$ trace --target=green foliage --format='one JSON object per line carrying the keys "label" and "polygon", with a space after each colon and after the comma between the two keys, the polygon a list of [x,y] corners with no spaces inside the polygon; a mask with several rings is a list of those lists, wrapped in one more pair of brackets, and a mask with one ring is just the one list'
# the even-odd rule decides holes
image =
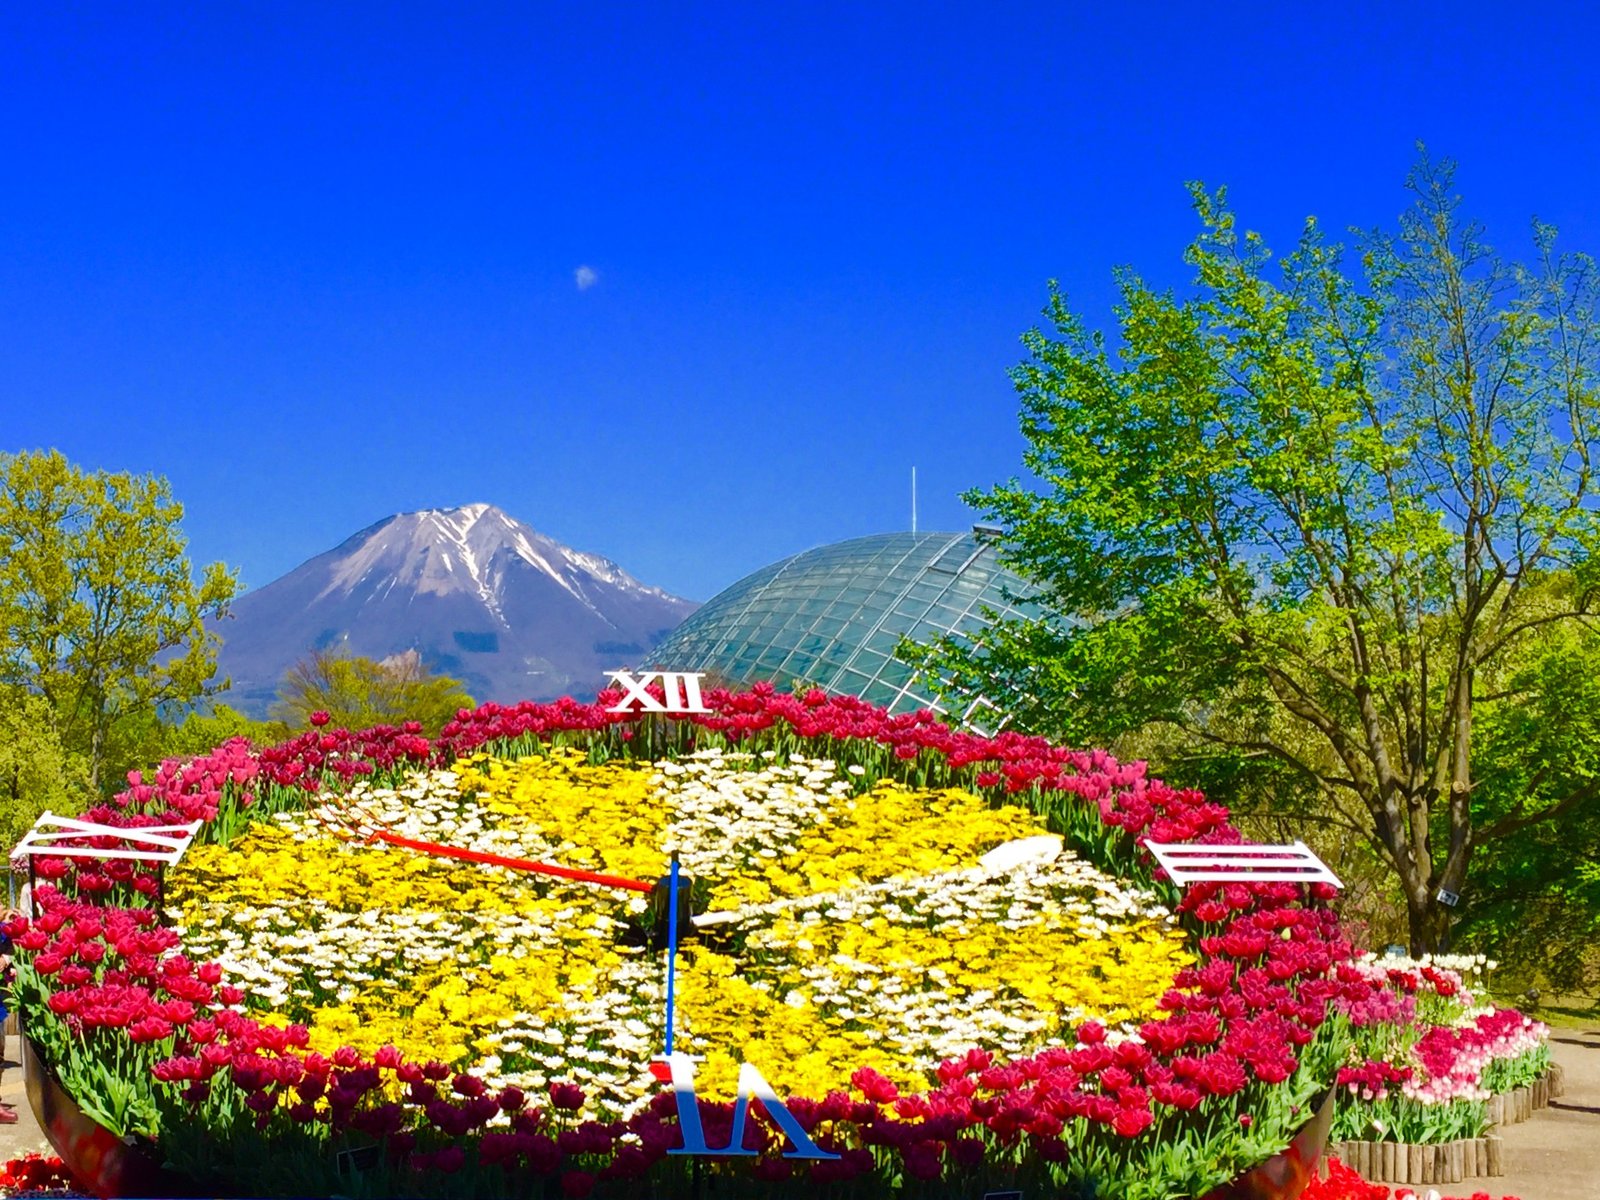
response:
{"label": "green foliage", "polygon": [[[1436,900],[1440,888],[1462,893],[1491,785],[1476,728],[1485,681],[1504,674],[1543,628],[1585,620],[1600,604],[1592,587],[1600,525],[1592,499],[1600,359],[1593,263],[1555,250],[1553,230],[1535,226],[1539,262],[1527,269],[1497,260],[1460,214],[1449,167],[1422,160],[1408,182],[1415,201],[1394,232],[1365,235],[1357,270],[1310,219],[1294,252],[1276,263],[1258,235],[1240,231],[1221,191],[1191,190],[1202,230],[1186,255],[1197,276],[1191,297],[1155,292],[1129,271],[1119,276],[1118,342],[1090,329],[1054,289],[1046,312],[1051,329],[1024,335],[1028,358],[1014,372],[1033,483],[1013,481],[966,498],[1004,529],[1008,563],[1043,589],[1047,617],[1001,624],[974,645],[948,639],[913,656],[957,712],[983,695],[1011,714],[1013,727],[1100,745],[1162,729],[1167,742],[1234,772],[1265,756],[1359,830],[1392,871],[1416,951],[1447,943],[1450,914]],[[1579,788],[1529,799],[1524,828],[1597,802],[1585,776]],[[1540,587],[1562,571],[1568,587]]]}
{"label": "green foliage", "polygon": [[116,1133],[153,1137],[158,1133],[156,1095],[159,1089],[150,1069],[169,1052],[159,1043],[134,1043],[122,1029],[102,1027],[75,1031],[48,1007],[48,998],[56,987],[36,970],[29,956],[18,960],[9,989],[10,1003],[18,1012],[29,1014],[27,1033],[60,1076],[62,1084],[87,1116]]}
{"label": "green foliage", "polygon": [[1553,1060],[1549,1042],[1545,1041],[1513,1059],[1492,1059],[1484,1068],[1480,1082],[1483,1087],[1492,1093],[1501,1094],[1523,1087],[1529,1087],[1549,1073]]}
{"label": "green foliage", "polygon": [[1365,1140],[1434,1145],[1481,1136],[1488,1128],[1486,1102],[1458,1099],[1429,1105],[1398,1094],[1381,1099],[1336,1107],[1330,1140]]}
{"label": "green foliage", "polygon": [[331,724],[357,730],[381,724],[399,724],[408,720],[420,722],[427,733],[435,733],[461,709],[473,707],[474,702],[457,679],[429,674],[414,651],[379,661],[318,651],[291,667],[280,685],[278,702],[272,715],[291,729],[309,728],[314,713],[327,712]]}
{"label": "green foliage", "polygon": [[[1509,975],[1527,982],[1542,980],[1559,991],[1578,992],[1600,985],[1600,970],[1591,951],[1600,935],[1600,807],[1588,800],[1600,777],[1600,631],[1570,623],[1550,626],[1513,661],[1482,708],[1476,764],[1480,833],[1472,888],[1464,898],[1461,932],[1466,943],[1498,958]],[[1553,810],[1561,819],[1546,819]]]}
{"label": "green foliage", "polygon": [[147,754],[142,761],[147,764],[161,758],[189,758],[204,754],[234,738],[244,737],[260,748],[284,740],[288,732],[281,723],[256,720],[225,704],[213,702],[207,708],[190,711],[179,721],[161,724],[158,734],[160,752]]}
{"label": "green foliage", "polygon": [[162,478],[80,470],[55,450],[0,458],[0,683],[41,696],[54,739],[85,762],[91,791],[100,788],[117,726],[155,713],[163,706],[184,706],[213,691],[217,638],[205,629],[204,619],[224,614],[237,589],[236,577],[220,564],[211,564],[195,582],[180,529],[182,510]]}
{"label": "green foliage", "polygon": [[56,724],[44,698],[18,688],[0,686],[0,847],[12,848],[42,812],[51,811],[58,815],[74,815],[84,808],[90,793],[87,768],[82,758],[63,746],[55,731]]}

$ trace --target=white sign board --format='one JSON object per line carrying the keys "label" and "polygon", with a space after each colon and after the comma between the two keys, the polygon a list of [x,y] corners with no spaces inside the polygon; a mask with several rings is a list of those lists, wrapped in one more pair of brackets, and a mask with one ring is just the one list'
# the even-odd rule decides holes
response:
{"label": "white sign board", "polygon": [[1303,843],[1298,841],[1290,845],[1229,845],[1165,844],[1147,840],[1145,844],[1179,887],[1198,882],[1278,882],[1325,883],[1342,889],[1342,881]]}
{"label": "white sign board", "polygon": [[[141,827],[136,828],[104,825],[55,815],[47,811],[39,817],[35,824],[13,850],[13,854],[104,859],[127,859],[153,861],[172,866],[181,859],[202,823],[198,820],[188,824]],[[117,839],[130,844],[106,848],[66,844],[71,841],[100,837]]]}

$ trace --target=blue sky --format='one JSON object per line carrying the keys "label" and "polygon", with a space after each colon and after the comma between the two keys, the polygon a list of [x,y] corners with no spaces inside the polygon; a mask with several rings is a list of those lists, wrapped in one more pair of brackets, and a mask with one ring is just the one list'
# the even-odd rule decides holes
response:
{"label": "blue sky", "polygon": [[1183,182],[1227,183],[1244,222],[1285,246],[1309,213],[1336,229],[1392,222],[1416,141],[1460,161],[1459,185],[1498,248],[1521,254],[1532,214],[1561,225],[1567,245],[1600,252],[1594,18],[1579,6],[1307,5],[305,5],[11,5],[0,34],[0,450],[54,446],[85,466],[165,474],[184,505],[194,558],[226,560],[257,586],[392,511],[486,500],[655,584],[701,600],[768,560],[823,542],[909,525],[909,470],[918,467],[923,528],[961,528],[972,519],[957,494],[1020,470],[1015,398],[1006,375],[1054,277],[1097,323],[1108,319],[1115,265],[1177,288],[1187,281],[1180,253],[1194,230]]}

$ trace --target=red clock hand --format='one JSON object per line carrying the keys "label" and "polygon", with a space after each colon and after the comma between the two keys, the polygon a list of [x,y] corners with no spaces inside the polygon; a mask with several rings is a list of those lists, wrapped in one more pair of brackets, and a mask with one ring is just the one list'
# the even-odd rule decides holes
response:
{"label": "red clock hand", "polygon": [[384,830],[367,821],[349,824],[346,814],[338,813],[346,822],[332,821],[332,813],[326,807],[321,814],[336,833],[382,842],[429,855],[541,874],[649,894],[653,889],[654,883],[531,860],[517,858],[409,838]]}
{"label": "red clock hand", "polygon": [[655,885],[643,881],[530,860],[508,857],[490,853],[412,839],[380,830],[371,835],[373,839],[404,848],[437,856],[543,874],[615,888],[646,893],[650,893]]}

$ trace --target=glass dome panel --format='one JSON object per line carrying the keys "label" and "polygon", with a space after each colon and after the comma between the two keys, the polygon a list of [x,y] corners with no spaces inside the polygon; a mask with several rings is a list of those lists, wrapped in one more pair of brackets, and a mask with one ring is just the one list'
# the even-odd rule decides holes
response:
{"label": "glass dome panel", "polygon": [[936,706],[932,697],[913,685],[911,668],[893,656],[902,637],[921,642],[950,633],[970,636],[988,624],[982,610],[987,606],[1004,616],[1034,616],[1034,589],[999,562],[996,544],[968,533],[894,533],[850,540],[806,551],[752,573],[712,598],[652,651],[651,664],[660,669],[709,672],[746,684],[765,680],[784,687],[802,682],[890,706],[893,712]]}

